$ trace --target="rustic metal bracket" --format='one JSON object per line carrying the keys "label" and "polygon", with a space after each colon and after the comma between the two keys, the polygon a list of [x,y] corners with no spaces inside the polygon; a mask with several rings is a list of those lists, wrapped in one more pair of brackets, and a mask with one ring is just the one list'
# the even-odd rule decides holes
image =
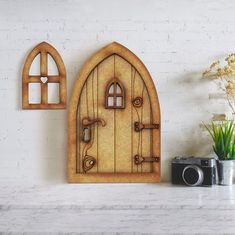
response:
{"label": "rustic metal bracket", "polygon": [[139,155],[135,155],[134,158],[135,164],[138,165],[142,164],[144,162],[159,162],[160,160],[160,158],[158,157],[143,157]]}
{"label": "rustic metal bracket", "polygon": [[135,131],[138,132],[142,131],[144,129],[159,129],[160,125],[158,124],[144,124],[139,122],[135,122],[134,125]]}

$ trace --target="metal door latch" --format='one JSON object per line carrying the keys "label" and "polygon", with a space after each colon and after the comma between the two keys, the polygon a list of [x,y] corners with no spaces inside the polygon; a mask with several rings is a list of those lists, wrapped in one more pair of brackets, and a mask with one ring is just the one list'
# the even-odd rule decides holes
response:
{"label": "metal door latch", "polygon": [[135,155],[134,157],[134,161],[136,165],[139,165],[143,163],[144,162],[159,162],[160,160],[160,158],[158,157],[143,157],[139,155]]}
{"label": "metal door latch", "polygon": [[88,143],[90,142],[91,138],[91,126],[95,124],[95,123],[99,124],[100,122],[103,127],[104,125],[105,127],[106,123],[103,119],[99,118],[92,119],[88,118],[83,118],[82,123],[82,138],[83,142]]}
{"label": "metal door latch", "polygon": [[158,124],[144,124],[139,122],[135,122],[134,125],[135,131],[138,132],[142,131],[144,129],[159,129],[160,125]]}

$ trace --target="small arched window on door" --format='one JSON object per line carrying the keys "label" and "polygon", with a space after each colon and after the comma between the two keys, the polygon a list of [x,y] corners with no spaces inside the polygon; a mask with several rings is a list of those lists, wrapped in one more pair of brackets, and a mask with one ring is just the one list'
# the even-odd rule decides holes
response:
{"label": "small arched window on door", "polygon": [[125,97],[124,88],[120,82],[118,81],[113,81],[108,85],[106,89],[105,106],[108,109],[121,109],[125,108]]}

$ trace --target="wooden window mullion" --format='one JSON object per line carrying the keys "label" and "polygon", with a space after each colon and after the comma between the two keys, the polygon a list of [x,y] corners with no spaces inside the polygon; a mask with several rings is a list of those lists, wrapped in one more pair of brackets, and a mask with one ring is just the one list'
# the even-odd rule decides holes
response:
{"label": "wooden window mullion", "polygon": [[41,50],[40,57],[40,69],[41,75],[42,77],[46,77],[48,73],[48,59],[47,52],[43,50],[42,52]]}
{"label": "wooden window mullion", "polygon": [[41,76],[29,76],[27,80],[28,83],[41,83]]}
{"label": "wooden window mullion", "polygon": [[48,104],[48,83],[41,83],[41,103],[44,104]]}
{"label": "wooden window mullion", "polygon": [[116,82],[114,82],[114,87],[113,100],[113,107],[116,108]]}
{"label": "wooden window mullion", "polygon": [[[48,59],[47,52],[43,50],[42,52],[41,50],[40,57],[40,72],[42,77],[47,77],[48,75]],[[48,102],[48,86],[47,82],[45,83],[41,82],[41,103],[43,104],[47,104]]]}
{"label": "wooden window mullion", "polygon": [[46,77],[48,78],[48,82],[55,83],[60,83],[60,76],[54,76],[50,75]]}

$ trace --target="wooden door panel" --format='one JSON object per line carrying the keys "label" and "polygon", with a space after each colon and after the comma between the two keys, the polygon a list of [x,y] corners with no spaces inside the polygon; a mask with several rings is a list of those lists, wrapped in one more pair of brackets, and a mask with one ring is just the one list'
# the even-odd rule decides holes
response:
{"label": "wooden door panel", "polygon": [[[138,97],[143,97],[144,84],[139,74],[136,70],[133,70],[133,88],[132,86],[133,92],[133,96],[132,100],[133,100]],[[136,132],[133,128],[133,157],[136,155],[140,155],[142,150],[141,147],[142,147],[141,140],[142,132]],[[142,116],[142,107],[144,106],[138,107],[133,106],[133,127],[135,122],[141,122]],[[138,165],[134,164],[133,168],[133,172],[141,172],[141,165]]]}
{"label": "wooden door panel", "polygon": [[[93,70],[88,79],[86,85],[87,105],[87,112],[88,110],[87,117],[88,117],[93,120],[96,118],[97,100],[97,96],[95,96],[97,87],[94,86],[95,81],[96,77],[94,76],[95,70]],[[84,158],[84,154],[95,158],[96,160],[97,152],[97,142],[96,131],[97,125],[93,125],[91,128],[91,140],[87,145],[84,152],[83,156]],[[86,173],[92,173],[97,172],[97,164],[96,164]]]}
{"label": "wooden door panel", "polygon": [[[94,101],[93,105],[94,113],[94,118],[98,118],[98,106],[99,108],[98,101],[98,77],[97,70],[98,72],[97,66],[93,71],[93,75],[92,73],[93,79],[92,87],[93,91],[93,97]],[[94,129],[94,142],[92,148],[92,153],[93,155],[96,159],[96,164],[92,170],[88,172],[98,172],[98,162],[99,164],[98,157],[98,130],[99,126],[97,125],[95,125],[93,131]]]}
{"label": "wooden door panel", "polygon": [[[146,160],[137,164],[134,157],[137,155],[143,158],[160,157],[160,129],[144,129],[140,131],[136,130],[134,124],[137,122],[149,125],[156,124],[160,124],[160,116],[158,100],[154,86],[150,76],[146,69],[139,59],[132,53],[119,44],[114,43],[99,52],[89,61],[81,72],[75,86],[70,105],[69,114],[69,176],[70,182],[155,182],[160,180],[160,162],[146,162]],[[90,138],[83,140],[84,128],[90,130]],[[122,105],[118,104],[118,98],[125,102]],[[113,101],[111,105],[107,101],[110,96]],[[92,165],[87,168],[86,162]]]}
{"label": "wooden door panel", "polygon": [[[86,86],[84,86],[81,93],[80,97],[78,110],[77,115],[77,126],[78,130],[77,139],[77,147],[78,145],[77,152],[77,169],[79,173],[82,173],[83,171],[82,166],[83,156],[82,152],[83,152],[86,145],[82,140],[82,127],[81,123],[84,116],[87,111],[86,106],[87,108],[86,90]],[[82,104],[84,105],[81,105]]]}
{"label": "wooden door panel", "polygon": [[[150,103],[148,93],[145,85],[139,74],[135,72],[131,65],[121,57],[116,55],[110,57],[102,62],[99,66],[92,71],[84,85],[81,96],[81,102],[79,106],[79,122],[81,123],[84,118],[94,119],[98,117],[106,120],[106,126],[104,127],[97,125],[92,126],[91,131],[91,141],[88,143],[81,142],[78,155],[79,157],[78,162],[80,166],[80,172],[83,172],[82,166],[85,156],[90,156],[96,158],[96,164],[86,173],[103,172],[121,172],[125,173],[138,172],[151,172],[151,163],[144,163],[137,166],[133,164],[134,156],[137,154],[141,156],[151,156],[151,131],[146,131],[135,133],[133,127],[135,121],[150,123],[151,117]],[[104,106],[105,101],[104,96],[107,85],[115,75],[125,88],[125,109],[105,109]],[[132,105],[132,100],[136,97],[143,97],[143,106],[136,108]],[[83,133],[82,126],[80,123],[80,135],[79,143]],[[133,115],[133,108],[136,114]],[[133,77],[132,71],[136,77]],[[114,68],[116,72],[114,76]],[[97,72],[99,70],[99,76]]]}
{"label": "wooden door panel", "polygon": [[[92,127],[91,140],[89,143],[85,143],[82,139],[83,131],[82,121],[84,118],[88,118],[93,119],[97,118],[97,105],[98,107],[97,98],[97,71],[96,69],[92,71],[83,87],[80,98],[80,102],[77,115],[78,116],[77,121],[77,126],[79,131],[78,134],[77,143],[79,146],[77,154],[78,157],[77,162],[77,169],[79,169],[79,172],[83,172],[83,162],[84,158],[86,155],[96,157],[97,155],[97,125],[96,125]],[[90,169],[89,172],[92,173],[97,172],[97,164],[95,164],[95,166]]]}
{"label": "wooden door panel", "polygon": [[[141,132],[141,156],[145,157],[152,156],[152,139],[151,141],[152,130],[145,130]],[[146,88],[146,86],[144,86],[143,93],[143,104],[141,112],[141,122],[144,123],[152,123],[152,116],[149,98],[148,92]],[[152,163],[147,162],[141,164],[141,172],[151,172],[152,170]]]}
{"label": "wooden door panel", "polygon": [[98,159],[98,172],[114,172],[115,167],[115,163],[114,138],[114,123],[115,121],[114,110],[110,109],[104,109],[105,101],[105,94],[106,88],[109,82],[114,76],[114,60],[113,56],[111,56],[103,61],[103,62],[99,64],[98,69],[98,116],[106,121],[106,127],[98,127],[98,155],[97,153]]}
{"label": "wooden door panel", "polygon": [[[95,77],[95,71],[94,69],[88,78],[85,87],[84,93],[86,94],[86,98],[87,102],[86,101],[87,109],[86,114],[84,114],[83,118],[87,117],[93,120],[97,117],[97,88],[95,84],[97,77]],[[91,128],[91,141],[87,144],[86,145],[84,149],[81,153],[84,159],[84,155],[94,157],[96,160],[97,152],[97,137],[96,135],[97,125],[93,125]],[[92,173],[97,172],[97,164],[96,164],[86,173]]]}
{"label": "wooden door panel", "polygon": [[116,172],[125,172],[130,173],[132,170],[132,128],[133,124],[132,120],[131,111],[132,106],[131,101],[131,65],[127,61],[116,55],[115,58],[115,63],[116,77],[120,80],[125,90],[125,109],[118,109],[114,110],[115,114],[115,144],[116,166]]}

